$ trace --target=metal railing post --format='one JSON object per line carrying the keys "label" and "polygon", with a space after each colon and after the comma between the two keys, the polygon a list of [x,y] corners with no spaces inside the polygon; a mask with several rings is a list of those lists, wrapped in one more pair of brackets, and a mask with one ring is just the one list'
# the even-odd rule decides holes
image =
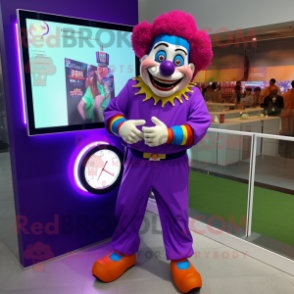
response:
{"label": "metal railing post", "polygon": [[246,236],[248,237],[251,235],[252,221],[253,201],[254,189],[255,176],[256,160],[257,139],[257,137],[254,133],[252,137],[251,148],[250,162],[249,171],[248,192],[247,210],[246,227]]}

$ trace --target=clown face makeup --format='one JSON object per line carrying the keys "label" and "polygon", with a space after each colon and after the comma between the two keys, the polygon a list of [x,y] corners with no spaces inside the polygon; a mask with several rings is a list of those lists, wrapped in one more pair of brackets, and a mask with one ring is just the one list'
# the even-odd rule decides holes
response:
{"label": "clown face makeup", "polygon": [[194,64],[189,62],[189,43],[185,40],[178,37],[166,35],[161,35],[156,38],[150,51],[149,55],[145,55],[141,60],[140,74],[143,80],[151,89],[155,94],[161,97],[167,97],[185,88],[191,80],[194,72]]}

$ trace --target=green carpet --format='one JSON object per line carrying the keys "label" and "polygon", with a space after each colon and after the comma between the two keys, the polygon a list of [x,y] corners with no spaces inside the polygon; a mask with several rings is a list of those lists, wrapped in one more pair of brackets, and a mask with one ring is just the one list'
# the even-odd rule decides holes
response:
{"label": "green carpet", "polygon": [[[189,203],[189,207],[213,216],[220,216],[226,221],[232,223],[240,223],[241,218],[246,220],[247,203],[248,185],[231,180],[200,173],[190,171]],[[252,227],[252,231],[279,241],[290,245],[294,246],[294,196],[279,192],[258,187],[255,187],[254,192]]]}

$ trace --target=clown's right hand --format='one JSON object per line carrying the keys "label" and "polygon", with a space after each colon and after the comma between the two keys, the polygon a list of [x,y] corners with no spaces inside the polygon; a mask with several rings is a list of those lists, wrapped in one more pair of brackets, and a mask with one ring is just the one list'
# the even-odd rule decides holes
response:
{"label": "clown's right hand", "polygon": [[142,140],[143,138],[143,133],[139,130],[138,130],[136,126],[140,126],[145,124],[147,122],[144,120],[128,120],[124,122],[119,129],[119,135],[126,143],[131,144],[137,143],[137,142]]}

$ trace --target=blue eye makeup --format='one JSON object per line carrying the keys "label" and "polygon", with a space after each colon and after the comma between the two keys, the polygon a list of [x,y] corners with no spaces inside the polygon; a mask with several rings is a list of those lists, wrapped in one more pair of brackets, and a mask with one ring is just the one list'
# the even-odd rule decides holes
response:
{"label": "blue eye makeup", "polygon": [[160,63],[164,61],[165,59],[166,61],[166,52],[162,50],[158,52],[157,52],[155,56],[155,61]]}
{"label": "blue eye makeup", "polygon": [[173,61],[175,66],[180,66],[184,65],[184,59],[181,55],[177,55],[174,57],[174,61]]}

